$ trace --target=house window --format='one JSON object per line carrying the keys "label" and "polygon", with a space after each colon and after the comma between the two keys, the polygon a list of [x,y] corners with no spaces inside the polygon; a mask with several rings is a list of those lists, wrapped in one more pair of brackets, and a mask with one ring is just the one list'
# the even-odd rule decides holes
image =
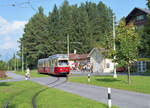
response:
{"label": "house window", "polygon": [[138,61],[138,65],[137,63],[138,68],[138,72],[145,72],[146,70],[146,61]]}
{"label": "house window", "polygon": [[107,63],[106,66],[106,68],[110,68],[110,63]]}
{"label": "house window", "polygon": [[136,17],[136,21],[143,20],[144,19],[144,15],[140,15]]}

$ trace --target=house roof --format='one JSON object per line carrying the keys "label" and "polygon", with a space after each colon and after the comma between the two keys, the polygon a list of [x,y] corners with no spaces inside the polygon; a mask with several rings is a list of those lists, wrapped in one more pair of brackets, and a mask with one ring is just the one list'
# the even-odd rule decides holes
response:
{"label": "house roof", "polygon": [[83,60],[87,59],[88,54],[69,54],[69,60]]}
{"label": "house roof", "polygon": [[148,14],[150,14],[150,10],[146,8],[136,8]]}
{"label": "house roof", "polygon": [[150,10],[145,8],[140,8],[136,7],[127,15],[126,19],[126,23],[128,23],[129,19],[133,16],[134,12],[138,11],[139,10],[147,14],[150,14]]}
{"label": "house roof", "polygon": [[88,53],[88,57],[92,57],[91,56],[94,51],[99,52],[105,52],[106,51],[105,48],[101,48],[99,51],[97,48],[93,48],[89,54]]}

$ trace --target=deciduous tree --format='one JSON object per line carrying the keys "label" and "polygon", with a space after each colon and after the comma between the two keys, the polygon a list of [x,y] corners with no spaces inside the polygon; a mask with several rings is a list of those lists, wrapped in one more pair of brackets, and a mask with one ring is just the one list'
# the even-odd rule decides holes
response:
{"label": "deciduous tree", "polygon": [[138,53],[138,47],[140,44],[140,42],[139,37],[135,31],[133,24],[131,24],[127,26],[125,25],[125,21],[123,20],[121,20],[117,28],[117,31],[116,36],[117,34],[116,41],[117,45],[116,56],[117,57],[116,60],[118,63],[123,65],[127,66],[128,70],[128,84],[132,83],[131,82],[130,77],[130,68],[133,62],[137,59]]}

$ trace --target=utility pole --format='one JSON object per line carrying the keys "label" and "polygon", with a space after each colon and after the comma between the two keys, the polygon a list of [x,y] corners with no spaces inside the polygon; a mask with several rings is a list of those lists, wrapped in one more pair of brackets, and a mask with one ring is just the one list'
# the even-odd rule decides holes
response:
{"label": "utility pole", "polygon": [[69,35],[67,35],[67,47],[68,59],[69,57]]}
{"label": "utility pole", "polygon": [[83,44],[80,42],[70,42],[69,37],[69,35],[67,35],[67,48],[68,58],[69,56],[70,50],[69,52],[70,48],[70,44],[74,44],[72,43],[77,44]]}
{"label": "utility pole", "polygon": [[[115,16],[113,14],[113,38],[114,42],[113,40],[114,46],[114,51],[116,51],[115,38],[116,37],[115,34],[116,36],[115,29]],[[116,78],[117,78],[116,69],[116,63],[115,59],[116,61],[116,56],[114,56],[114,73],[113,77]]]}
{"label": "utility pole", "polygon": [[23,50],[23,44],[22,46],[22,72],[24,72],[24,63]]}
{"label": "utility pole", "polygon": [[18,58],[17,60],[17,72],[18,70]]}
{"label": "utility pole", "polygon": [[8,72],[9,70],[9,60],[8,62]]}
{"label": "utility pole", "polygon": [[27,54],[26,57],[26,70],[28,65],[27,62],[28,64],[27,58]]}
{"label": "utility pole", "polygon": [[16,71],[16,49],[15,51],[15,62],[14,67],[14,71]]}

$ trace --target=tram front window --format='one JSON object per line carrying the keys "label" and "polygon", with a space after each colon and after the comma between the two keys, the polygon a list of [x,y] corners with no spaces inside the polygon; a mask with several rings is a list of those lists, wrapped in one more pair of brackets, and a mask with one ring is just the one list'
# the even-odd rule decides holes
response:
{"label": "tram front window", "polygon": [[68,61],[66,60],[59,60],[59,66],[67,66],[68,65]]}

